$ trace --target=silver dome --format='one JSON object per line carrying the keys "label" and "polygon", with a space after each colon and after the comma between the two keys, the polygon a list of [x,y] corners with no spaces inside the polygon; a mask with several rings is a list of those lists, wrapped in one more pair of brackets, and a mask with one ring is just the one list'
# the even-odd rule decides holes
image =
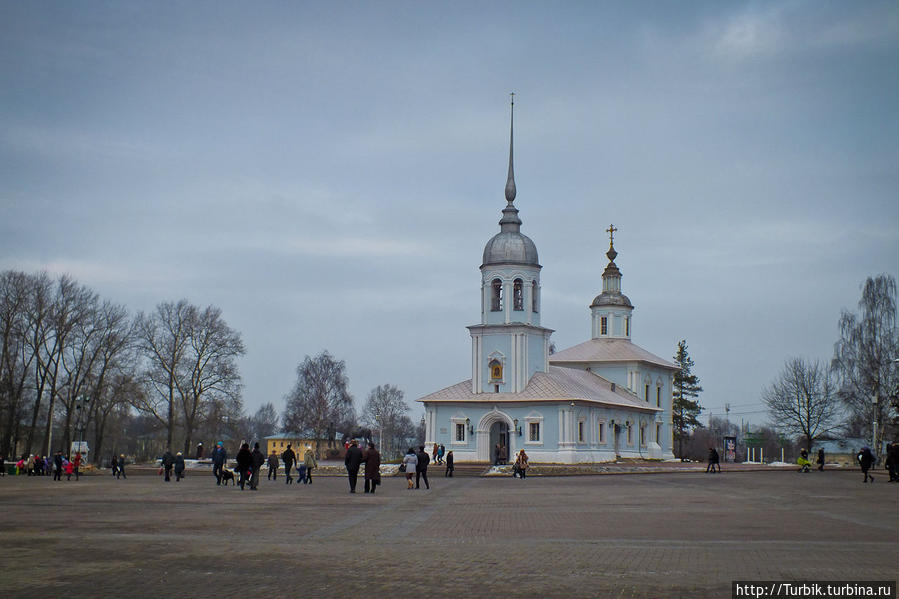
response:
{"label": "silver dome", "polygon": [[496,264],[519,264],[533,266],[539,266],[537,249],[533,241],[525,235],[517,231],[501,231],[488,241],[484,249],[482,266]]}
{"label": "silver dome", "polygon": [[604,292],[597,296],[596,296],[590,306],[590,308],[604,306],[622,306],[632,308],[634,307],[628,297],[618,292]]}

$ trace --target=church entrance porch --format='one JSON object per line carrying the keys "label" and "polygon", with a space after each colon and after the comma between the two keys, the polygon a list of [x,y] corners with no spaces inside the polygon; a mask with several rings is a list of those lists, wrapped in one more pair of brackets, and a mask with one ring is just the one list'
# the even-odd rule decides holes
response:
{"label": "church entrance porch", "polygon": [[489,436],[490,442],[492,463],[497,464],[503,464],[508,462],[509,454],[509,426],[504,422],[495,422],[491,427]]}
{"label": "church entrance porch", "polygon": [[504,447],[506,462],[516,449],[511,447],[512,437],[510,433],[512,422],[511,418],[504,412],[495,409],[484,415],[479,421],[477,429],[477,461],[497,464],[497,446]]}

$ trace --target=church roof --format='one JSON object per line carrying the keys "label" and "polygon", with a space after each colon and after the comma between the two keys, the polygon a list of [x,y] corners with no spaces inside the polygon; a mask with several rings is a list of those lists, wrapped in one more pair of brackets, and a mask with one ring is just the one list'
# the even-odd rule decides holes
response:
{"label": "church roof", "polygon": [[550,366],[548,372],[536,372],[531,378],[524,390],[519,393],[472,393],[472,383],[470,379],[422,397],[417,401],[426,402],[480,402],[561,401],[586,401],[599,403],[614,407],[621,407],[656,412],[662,410],[637,399],[635,395],[619,386],[612,391],[612,382],[589,371]]}
{"label": "church roof", "polygon": [[627,339],[592,339],[549,356],[550,364],[610,362],[642,362],[672,370],[679,370],[678,366],[671,362],[659,357],[636,345]]}

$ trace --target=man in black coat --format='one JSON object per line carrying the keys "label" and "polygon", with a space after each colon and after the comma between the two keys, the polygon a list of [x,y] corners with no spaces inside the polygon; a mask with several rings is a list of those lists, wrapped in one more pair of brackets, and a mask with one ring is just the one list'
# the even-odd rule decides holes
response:
{"label": "man in black coat", "polygon": [[296,454],[293,452],[291,444],[288,444],[287,448],[282,454],[281,458],[284,464],[286,476],[286,484],[291,484],[293,480],[291,473],[293,465],[296,461]]}
{"label": "man in black coat", "polygon": [[243,443],[236,456],[236,460],[239,474],[239,484],[242,490],[244,489],[247,482],[248,474],[253,467],[253,457],[248,443]]}
{"label": "man in black coat", "polygon": [[171,479],[171,475],[174,463],[174,457],[169,450],[167,450],[162,457],[161,464],[164,470],[164,480],[168,483]]}
{"label": "man in black coat", "polygon": [[427,489],[429,489],[429,484],[427,476],[427,469],[430,459],[422,444],[417,453],[417,457],[418,461],[416,467],[416,489],[420,488],[420,480],[423,479]]}
{"label": "man in black coat", "polygon": [[265,464],[266,459],[264,454],[260,450],[258,442],[254,444],[254,449],[251,455],[252,457],[252,472],[250,482],[250,490],[258,490],[259,474],[262,465]]}
{"label": "man in black coat", "polygon": [[355,493],[355,489],[357,481],[358,473],[361,464],[363,460],[363,456],[362,452],[359,448],[356,440],[354,439],[350,442],[350,447],[347,449],[345,459],[345,464],[348,474],[350,489],[350,493]]}

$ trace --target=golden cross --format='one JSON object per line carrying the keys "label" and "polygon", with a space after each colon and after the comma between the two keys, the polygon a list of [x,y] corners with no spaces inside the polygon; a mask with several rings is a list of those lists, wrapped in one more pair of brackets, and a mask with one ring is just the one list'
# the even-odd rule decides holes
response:
{"label": "golden cross", "polygon": [[610,224],[610,227],[606,230],[610,235],[610,246],[613,244],[614,232],[618,231],[618,229],[614,227],[615,226]]}

